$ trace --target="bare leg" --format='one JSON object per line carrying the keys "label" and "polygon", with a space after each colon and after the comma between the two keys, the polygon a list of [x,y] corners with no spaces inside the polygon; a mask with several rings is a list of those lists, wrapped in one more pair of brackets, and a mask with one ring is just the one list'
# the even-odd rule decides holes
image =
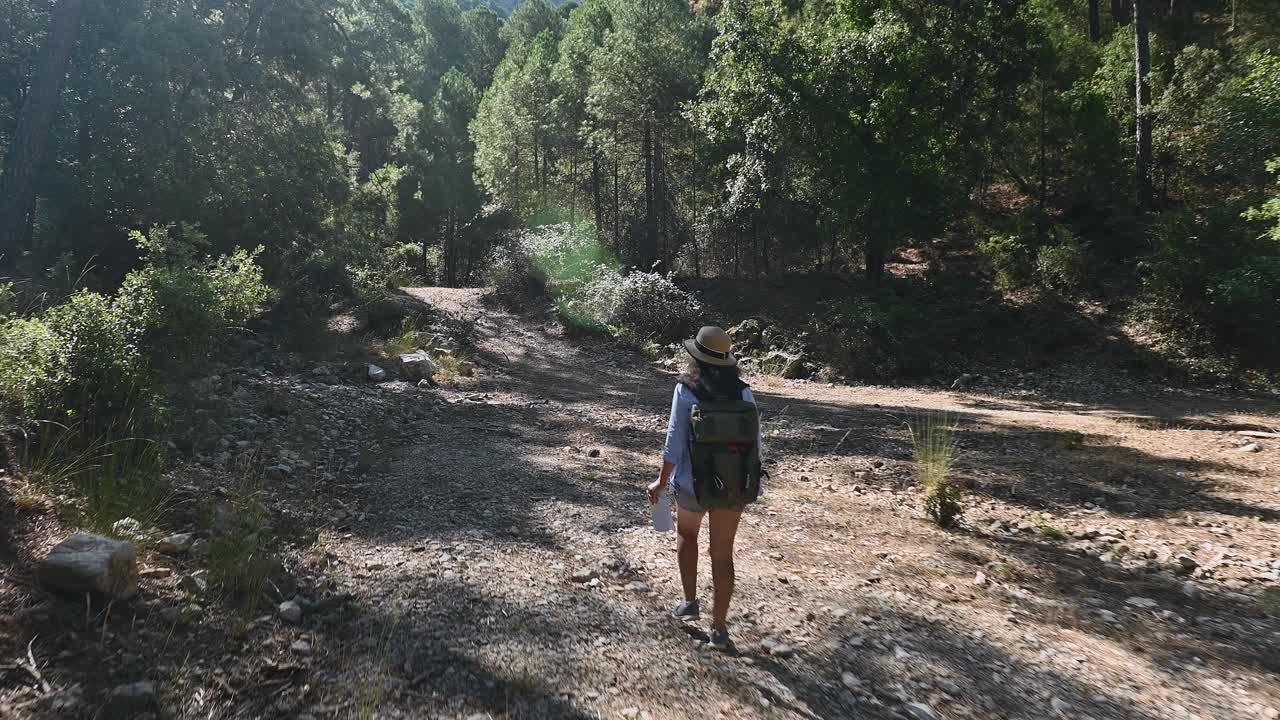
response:
{"label": "bare leg", "polygon": [[677,553],[679,569],[685,600],[691,602],[697,598],[698,540],[698,536],[704,513],[693,512],[678,507],[677,522]]}
{"label": "bare leg", "polygon": [[710,514],[710,553],[714,586],[713,629],[722,629],[726,628],[726,620],[735,584],[735,572],[733,559],[734,543],[741,516],[741,511],[713,510]]}

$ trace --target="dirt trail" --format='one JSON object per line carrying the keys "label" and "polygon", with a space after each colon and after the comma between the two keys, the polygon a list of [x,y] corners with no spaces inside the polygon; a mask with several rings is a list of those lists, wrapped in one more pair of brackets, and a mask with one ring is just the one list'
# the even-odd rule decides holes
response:
{"label": "dirt trail", "polygon": [[[766,498],[750,509],[737,544],[738,591],[732,619],[741,654],[730,658],[700,649],[701,629],[682,626],[666,615],[679,596],[672,539],[650,531],[641,488],[655,473],[673,378],[596,338],[568,340],[555,322],[516,317],[485,306],[478,291],[430,288],[408,291],[443,312],[473,323],[485,371],[469,386],[446,391],[449,404],[379,479],[351,492],[358,522],[327,540],[332,586],[352,593],[360,620],[314,637],[317,667],[336,661],[392,689],[371,699],[358,685],[311,712],[322,718],[380,704],[379,717],[924,718],[1210,718],[1280,716],[1280,694],[1272,674],[1280,670],[1280,620],[1259,610],[1260,592],[1279,585],[1280,442],[1264,440],[1262,453],[1240,453],[1234,428],[1278,425],[1275,406],[1228,405],[1198,412],[1154,400],[1105,408],[886,388],[852,388],[752,379],[764,413],[773,479]],[[968,510],[962,530],[942,532],[921,519],[903,421],[930,408],[955,413],[961,428],[957,478],[968,487]],[[710,595],[709,567],[702,567],[702,585]]]}

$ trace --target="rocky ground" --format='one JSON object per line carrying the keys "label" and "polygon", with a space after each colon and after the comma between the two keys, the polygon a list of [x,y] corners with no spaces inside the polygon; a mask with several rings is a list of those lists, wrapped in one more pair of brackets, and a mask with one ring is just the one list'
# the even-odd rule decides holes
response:
{"label": "rocky ground", "polygon": [[[0,717],[383,718],[1265,718],[1280,718],[1280,439],[1240,435],[1278,430],[1280,405],[1149,387],[1123,393],[1098,380],[1017,378],[1002,389],[928,391],[751,378],[765,417],[772,484],[744,521],[737,550],[736,657],[706,652],[704,629],[667,616],[679,595],[672,540],[651,531],[641,488],[654,475],[673,379],[664,368],[597,338],[569,339],[550,317],[500,312],[473,290],[420,289],[409,294],[436,311],[443,333],[471,337],[477,373],[434,388],[401,379],[369,382],[366,358],[318,356],[274,365],[271,353],[200,380],[170,512],[137,528],[143,577],[137,598],[105,607],[46,593],[32,577],[32,564],[66,534],[54,509],[24,502],[0,546]],[[947,412],[959,431],[955,478],[965,489],[967,510],[959,528],[944,532],[924,520],[905,424],[927,412]],[[218,527],[259,507],[274,559],[267,580],[248,605],[234,603],[209,573]],[[162,535],[191,532],[192,547],[161,543]]]}

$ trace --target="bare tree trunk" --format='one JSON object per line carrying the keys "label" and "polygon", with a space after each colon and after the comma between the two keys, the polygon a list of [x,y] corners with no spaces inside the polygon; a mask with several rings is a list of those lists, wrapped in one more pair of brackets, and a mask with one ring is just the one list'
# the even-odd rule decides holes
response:
{"label": "bare tree trunk", "polygon": [[1152,185],[1151,161],[1152,155],[1152,124],[1151,91],[1149,79],[1150,71],[1149,20],[1146,0],[1133,0],[1133,14],[1135,26],[1136,115],[1136,191],[1138,208],[1141,213],[1151,209]]}
{"label": "bare tree trunk", "polygon": [[45,42],[31,88],[20,111],[16,127],[4,160],[3,172],[0,176],[0,262],[14,262],[18,245],[35,201],[35,181],[43,161],[53,117],[66,75],[67,66],[82,24],[84,0],[62,0],[53,11],[49,35]]}
{"label": "bare tree trunk", "polygon": [[613,217],[615,250],[621,258],[623,251],[620,215],[619,163],[616,156],[613,165]]}
{"label": "bare tree trunk", "polygon": [[652,121],[647,118],[644,122],[644,134],[642,152],[644,156],[645,168],[645,219],[643,236],[639,256],[641,266],[643,271],[647,272],[652,271],[657,259],[656,215],[654,191],[654,149],[652,125]]}
{"label": "bare tree trunk", "polygon": [[605,231],[604,224],[601,191],[601,172],[598,154],[593,151],[592,158],[591,181],[592,191],[593,214],[595,225],[596,237],[602,240]]}
{"label": "bare tree trunk", "polygon": [[1113,21],[1116,26],[1126,25],[1130,20],[1130,4],[1131,0],[1111,0],[1111,12]]}
{"label": "bare tree trunk", "polygon": [[1039,239],[1043,242],[1046,232],[1045,224],[1047,204],[1047,140],[1048,133],[1047,122],[1047,90],[1045,82],[1041,77],[1040,86],[1039,109],[1040,113],[1039,150],[1039,185],[1038,200],[1039,210],[1036,222]]}
{"label": "bare tree trunk", "polygon": [[1091,41],[1098,41],[1101,37],[1100,17],[1099,0],[1089,0],[1088,9],[1089,35]]}

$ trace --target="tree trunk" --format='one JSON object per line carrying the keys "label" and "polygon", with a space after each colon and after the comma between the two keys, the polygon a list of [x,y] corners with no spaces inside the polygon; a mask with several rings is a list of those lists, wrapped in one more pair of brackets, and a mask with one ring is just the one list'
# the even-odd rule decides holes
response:
{"label": "tree trunk", "polygon": [[613,163],[613,209],[614,241],[615,251],[621,259],[623,252],[620,217],[619,163],[616,157]]}
{"label": "tree trunk", "polygon": [[641,266],[643,271],[647,272],[652,271],[657,258],[656,217],[654,190],[654,167],[652,122],[647,118],[644,122],[643,152],[645,165],[645,219],[643,235],[639,256]]}
{"label": "tree trunk", "polygon": [[1133,15],[1135,26],[1136,115],[1136,191],[1138,208],[1141,213],[1150,210],[1152,190],[1151,160],[1152,154],[1152,124],[1151,91],[1149,79],[1150,71],[1149,20],[1146,0],[1133,0]]}
{"label": "tree trunk", "polygon": [[864,259],[865,273],[868,280],[874,284],[878,284],[882,278],[886,264],[887,246],[884,234],[877,230],[873,230],[871,235],[867,237],[864,253]]}
{"label": "tree trunk", "polygon": [[53,117],[65,78],[67,66],[82,24],[84,0],[61,0],[54,12],[49,35],[44,45],[31,88],[23,105],[4,161],[3,172],[0,176],[0,262],[15,262],[19,241],[35,199],[35,181],[41,166]]}
{"label": "tree trunk", "polygon": [[1130,17],[1130,4],[1131,0],[1111,0],[1111,12],[1113,21],[1116,26],[1120,26],[1128,24]]}
{"label": "tree trunk", "polygon": [[1047,214],[1047,129],[1047,90],[1045,82],[1041,77],[1040,86],[1040,99],[1039,166],[1039,185],[1038,200],[1039,210],[1036,221],[1038,238],[1043,242],[1046,236],[1047,229],[1045,226]]}
{"label": "tree trunk", "polygon": [[603,219],[603,209],[601,193],[601,173],[599,157],[597,153],[593,152],[592,157],[592,167],[591,174],[593,213],[596,237],[602,240],[605,229]]}
{"label": "tree trunk", "polygon": [[1101,36],[1099,0],[1089,0],[1088,9],[1089,34],[1091,42],[1100,40]]}

